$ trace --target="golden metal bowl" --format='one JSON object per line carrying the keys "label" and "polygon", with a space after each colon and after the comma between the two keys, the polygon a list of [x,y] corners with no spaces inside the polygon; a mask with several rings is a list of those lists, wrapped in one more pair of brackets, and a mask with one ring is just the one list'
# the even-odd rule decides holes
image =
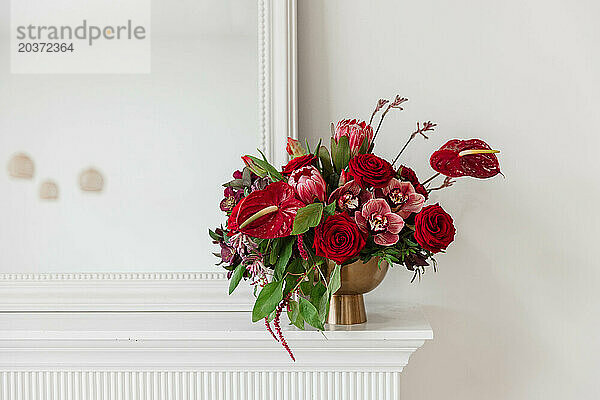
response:
{"label": "golden metal bowl", "polygon": [[[378,265],[379,258],[372,258],[369,262],[365,263],[359,261],[341,267],[341,287],[332,297],[327,321],[329,324],[348,325],[363,323],[367,321],[366,312],[363,295],[373,290],[383,281],[388,269],[388,262],[382,261],[380,268]],[[335,267],[335,262],[328,261],[327,270],[327,276],[329,276]]]}

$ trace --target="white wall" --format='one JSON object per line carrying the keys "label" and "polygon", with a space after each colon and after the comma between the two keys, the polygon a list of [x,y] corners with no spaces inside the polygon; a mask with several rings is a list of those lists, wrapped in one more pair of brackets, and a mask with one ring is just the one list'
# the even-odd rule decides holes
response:
{"label": "white wall", "polygon": [[600,8],[596,1],[526,0],[487,1],[473,0],[377,0],[299,0],[299,91],[300,133],[313,141],[328,136],[330,120],[358,116],[367,119],[377,98],[398,93],[410,98],[406,111],[390,115],[375,151],[386,157],[393,157],[417,121],[431,119],[440,125],[429,141],[417,139],[403,158],[424,178],[432,174],[427,161],[430,154],[448,139],[480,137],[501,150],[500,159],[505,178],[478,181],[468,178],[432,197],[453,215],[458,231],[455,243],[440,257],[438,274],[427,274],[420,283],[409,284],[411,273],[396,268],[374,294],[368,297],[368,302],[379,301],[421,303],[435,331],[436,339],[417,352],[403,375],[404,399],[593,399],[600,393],[597,370],[600,365],[600,341],[596,330],[600,327],[600,268],[594,256],[600,234],[597,201],[600,195],[598,159],[600,115],[597,108],[600,103],[600,29],[596,21]]}

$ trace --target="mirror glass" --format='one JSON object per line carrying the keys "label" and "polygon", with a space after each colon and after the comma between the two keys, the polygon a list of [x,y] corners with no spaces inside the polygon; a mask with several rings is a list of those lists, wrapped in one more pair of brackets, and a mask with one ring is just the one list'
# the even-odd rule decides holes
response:
{"label": "mirror glass", "polygon": [[6,13],[1,18],[3,39],[0,44],[4,60],[0,64],[0,162],[6,166],[0,172],[0,272],[123,272],[218,271],[207,229],[223,222],[224,218],[218,207],[223,195],[222,183],[229,180],[233,171],[241,167],[240,155],[260,147],[258,116],[258,2],[243,0],[209,0],[179,1],[152,1],[151,24],[148,34],[151,41],[151,68],[148,74],[12,74],[8,58],[10,22]]}

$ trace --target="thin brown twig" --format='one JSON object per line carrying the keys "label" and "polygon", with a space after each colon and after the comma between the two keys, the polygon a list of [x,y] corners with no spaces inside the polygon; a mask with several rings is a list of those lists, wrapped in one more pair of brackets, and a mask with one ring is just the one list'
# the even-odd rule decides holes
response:
{"label": "thin brown twig", "polygon": [[422,183],[423,186],[427,184],[440,175],[442,174],[438,172],[438,173],[435,174]]}
{"label": "thin brown twig", "polygon": [[445,181],[440,186],[430,189],[428,189],[428,193],[430,193],[435,190],[439,190],[444,188],[452,186],[455,182],[451,177],[447,177],[443,180]]}
{"label": "thin brown twig", "polygon": [[372,150],[374,146],[375,140],[380,130],[383,121],[388,112],[392,109],[398,109],[402,111],[404,109],[400,106],[405,102],[409,100],[408,99],[400,96],[401,95],[396,95],[394,101],[390,103],[386,109],[382,114],[378,125],[374,135],[372,141],[369,151],[373,151]]}
{"label": "thin brown twig", "polygon": [[429,137],[423,132],[433,131],[437,124],[430,122],[432,121],[423,122],[422,127],[418,121],[417,124],[417,130],[412,133],[409,138],[391,164],[393,165],[395,164],[403,152],[408,146],[411,141],[419,134],[423,136],[426,140]]}

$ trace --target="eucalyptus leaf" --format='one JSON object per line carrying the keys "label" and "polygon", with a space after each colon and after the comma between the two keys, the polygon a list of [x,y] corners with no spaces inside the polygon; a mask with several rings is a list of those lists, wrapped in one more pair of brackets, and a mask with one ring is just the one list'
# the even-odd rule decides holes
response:
{"label": "eucalyptus leaf", "polygon": [[253,307],[252,316],[252,321],[256,322],[270,315],[276,308],[283,298],[283,281],[275,281],[265,285],[260,292]]}

